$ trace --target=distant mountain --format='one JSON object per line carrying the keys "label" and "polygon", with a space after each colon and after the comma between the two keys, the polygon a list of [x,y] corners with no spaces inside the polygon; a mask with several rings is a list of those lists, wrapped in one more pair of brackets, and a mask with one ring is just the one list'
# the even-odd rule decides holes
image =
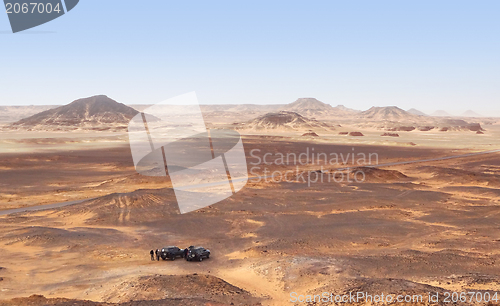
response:
{"label": "distant mountain", "polygon": [[343,105],[340,105],[333,107],[329,104],[324,103],[314,98],[300,98],[292,103],[288,104],[280,110],[295,112],[299,114],[310,118],[333,119],[343,118],[347,117],[352,116],[360,112],[356,110],[348,108]]}
{"label": "distant mountain", "polygon": [[260,112],[268,112],[278,110],[282,105],[273,104],[269,105],[247,104],[222,104],[218,105],[216,104],[214,105],[200,105],[200,109],[204,112],[253,112],[251,113]]}
{"label": "distant mountain", "polygon": [[275,105],[277,104],[269,105],[247,104],[222,104],[218,105],[199,105],[206,123],[211,127],[214,127],[210,125],[210,124],[214,122],[219,123],[224,123],[228,124],[232,123],[236,120],[241,123],[252,119],[270,112],[278,111],[283,105]]}
{"label": "distant mountain", "polygon": [[126,127],[132,117],[136,115],[139,111],[118,102],[104,95],[99,95],[87,98],[79,99],[67,105],[48,110],[20,120],[12,124],[11,127],[16,128],[23,128],[48,130],[57,129],[76,129],[80,128],[89,129],[107,129],[121,127]]}
{"label": "distant mountain", "polygon": [[[309,118],[333,119],[344,118],[355,114],[360,111],[353,110],[341,105],[333,107],[329,104],[324,103],[314,98],[300,98],[293,102],[288,104],[231,104],[199,105],[205,119],[209,122],[224,122],[228,123],[237,120],[241,123],[242,122],[270,113],[283,111],[288,112],[293,112]],[[129,105],[140,112],[148,107],[144,105]]]}
{"label": "distant mountain", "polygon": [[[284,104],[266,104],[268,105],[260,104],[213,104],[209,105],[200,105],[200,108],[203,113],[211,113],[216,112],[220,114],[222,112],[233,113],[237,112],[244,113],[262,113],[262,114],[274,111],[278,111],[284,107]],[[131,104],[127,105],[141,112],[151,106],[151,104],[148,105],[144,104]]]}
{"label": "distant mountain", "polygon": [[466,117],[481,117],[483,116],[471,110],[468,110],[461,115],[461,116]]}
{"label": "distant mountain", "polygon": [[335,114],[342,115],[354,115],[360,113],[361,111],[345,107],[344,105],[337,105],[337,106],[332,108],[335,110]]}
{"label": "distant mountain", "polygon": [[333,130],[334,128],[317,120],[309,119],[297,113],[293,112],[281,111],[282,112],[269,113],[243,124],[238,125],[236,129],[255,130],[253,131],[266,130],[294,130],[301,131],[306,130],[311,131],[318,130]]}
{"label": "distant mountain", "polygon": [[329,104],[324,103],[314,98],[300,98],[292,103],[288,104],[282,108],[283,111],[294,112],[299,114],[303,116],[313,117],[318,116],[329,115],[333,113],[334,111],[333,107]]}
{"label": "distant mountain", "polygon": [[430,115],[433,116],[451,116],[450,114],[443,110],[438,110],[434,112]]}
{"label": "distant mountain", "polygon": [[427,114],[425,114],[425,113],[418,110],[414,108],[412,108],[407,111],[408,112],[415,115],[423,116],[427,116]]}
{"label": "distant mountain", "polygon": [[360,113],[359,116],[362,119],[373,121],[403,121],[414,120],[419,117],[398,107],[394,106],[389,106],[387,107],[373,107],[367,110]]}
{"label": "distant mountain", "polygon": [[[332,107],[330,104],[324,103],[314,98],[300,98],[293,102],[288,104],[229,104],[199,105],[204,117],[207,121],[224,122],[222,121],[230,122],[236,119],[242,122],[268,113],[284,111],[287,112],[294,112],[305,117],[312,118],[329,120],[350,117],[360,112],[360,111],[348,108],[342,105]],[[129,105],[139,111],[146,109],[148,105]]]}

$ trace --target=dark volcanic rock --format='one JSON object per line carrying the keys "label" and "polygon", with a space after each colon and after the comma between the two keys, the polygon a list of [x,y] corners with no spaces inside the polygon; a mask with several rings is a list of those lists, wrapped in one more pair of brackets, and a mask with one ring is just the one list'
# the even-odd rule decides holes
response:
{"label": "dark volcanic rock", "polygon": [[350,132],[349,135],[352,136],[365,136],[360,132]]}
{"label": "dark volcanic rock", "polygon": [[319,135],[314,132],[307,132],[309,133],[305,133],[301,136],[317,137],[319,137]]}
{"label": "dark volcanic rock", "polygon": [[380,169],[372,167],[359,167],[353,169],[351,173],[363,172],[365,176],[365,180],[369,181],[373,181],[373,180],[385,182],[390,181],[408,179],[408,176],[398,171],[394,170],[388,170]]}
{"label": "dark volcanic rock", "polygon": [[459,119],[448,119],[443,122],[447,125],[445,126],[451,128],[449,129],[458,130],[482,131],[483,130],[480,124],[478,123],[472,122],[472,123]]}
{"label": "dark volcanic rock", "polygon": [[33,295],[29,297],[17,298],[10,300],[0,301],[0,306],[16,306],[20,305],[35,306],[139,306],[175,306],[179,305],[188,306],[211,305],[241,305],[256,306],[261,305],[262,298],[256,297],[250,293],[238,287],[234,286],[219,278],[208,275],[203,275],[194,274],[190,275],[168,275],[146,276],[141,277],[133,281],[128,281],[115,286],[115,292],[107,296],[107,298],[119,296],[122,302],[114,303],[97,302],[86,300],[77,300],[62,298],[47,298],[41,295]]}
{"label": "dark volcanic rock", "polygon": [[411,131],[415,130],[415,127],[411,126],[398,126],[400,127],[396,127],[388,129],[390,131]]}
{"label": "dark volcanic rock", "polygon": [[102,126],[114,126],[119,125],[126,126],[129,122],[139,111],[115,101],[103,95],[90,97],[77,100],[67,105],[48,110],[23,119],[12,124],[11,127],[37,128],[60,127],[65,127],[74,128],[83,127],[88,128]]}
{"label": "dark volcanic rock", "polygon": [[399,134],[395,133],[384,133],[380,136],[388,136],[395,137],[399,137]]}
{"label": "dark volcanic rock", "polygon": [[415,127],[411,126],[402,126],[398,128],[398,131],[411,131],[415,130]]}
{"label": "dark volcanic rock", "polygon": [[20,305],[37,306],[112,306],[175,306],[179,305],[188,306],[211,305],[243,305],[256,306],[261,305],[261,298],[253,296],[252,294],[238,287],[234,286],[219,278],[208,275],[203,275],[194,274],[190,275],[167,275],[145,276],[140,277],[136,280],[125,282],[115,286],[115,292],[107,296],[107,298],[119,296],[123,302],[113,303],[96,302],[85,300],[77,300],[62,298],[47,298],[41,295],[33,295],[29,297],[17,298],[7,301],[0,301],[0,306],[16,306]]}
{"label": "dark volcanic rock", "polygon": [[483,131],[483,130],[480,124],[478,123],[470,123],[468,127],[471,131]]}
{"label": "dark volcanic rock", "polygon": [[429,131],[435,128],[434,126],[422,126],[424,127],[419,127],[418,130],[421,131]]}

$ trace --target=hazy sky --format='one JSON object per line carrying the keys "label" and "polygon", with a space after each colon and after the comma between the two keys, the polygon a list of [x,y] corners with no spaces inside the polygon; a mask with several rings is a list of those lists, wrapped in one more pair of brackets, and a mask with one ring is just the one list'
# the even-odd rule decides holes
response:
{"label": "hazy sky", "polygon": [[406,109],[413,107],[425,111],[440,109],[456,112],[472,109],[486,115],[500,112],[500,1],[225,1],[133,1],[113,0],[97,1],[81,0],[78,6],[64,16],[26,32],[12,34],[6,13],[0,14],[0,105],[65,104],[82,97],[103,93],[125,104],[150,104],[194,90],[203,104],[224,103],[247,103],[264,104],[289,103],[300,97],[314,97],[331,105],[343,104],[351,108],[366,109],[372,106],[396,105]]}

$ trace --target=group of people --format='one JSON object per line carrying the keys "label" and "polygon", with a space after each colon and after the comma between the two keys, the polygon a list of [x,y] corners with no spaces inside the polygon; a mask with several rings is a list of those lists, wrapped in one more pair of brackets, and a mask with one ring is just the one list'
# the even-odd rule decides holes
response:
{"label": "group of people", "polygon": [[[158,262],[160,259],[161,253],[159,249],[156,249],[156,251],[152,250],[150,251],[151,261],[155,261],[155,257]],[[183,251],[183,258],[186,258],[189,252],[189,249],[187,248],[186,247]]]}
{"label": "group of people", "polygon": [[151,257],[151,261],[155,261],[155,257],[156,255],[156,260],[159,261],[160,257],[160,250],[158,249],[155,250],[157,251],[151,250],[150,253]]}

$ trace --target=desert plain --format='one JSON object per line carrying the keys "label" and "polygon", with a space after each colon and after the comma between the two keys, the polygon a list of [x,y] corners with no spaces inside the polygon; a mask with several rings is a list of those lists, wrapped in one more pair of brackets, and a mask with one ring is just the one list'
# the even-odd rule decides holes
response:
{"label": "desert plain", "polygon": [[[327,293],[341,295],[357,292],[373,294],[411,295],[452,292],[487,292],[493,296],[500,288],[500,128],[496,118],[443,118],[415,115],[393,108],[376,109],[376,115],[341,108],[337,118],[330,108],[313,99],[300,100],[282,110],[273,107],[226,111],[201,107],[208,127],[233,128],[241,133],[250,177],[243,190],[220,202],[186,214],[180,214],[169,177],[148,177],[135,172],[126,129],[90,129],[92,122],[79,125],[78,108],[62,109],[72,119],[71,123],[54,122],[50,109],[17,124],[5,122],[0,134],[0,305],[334,305],[329,302],[292,302],[294,296],[312,296]],[[211,257],[201,262],[150,260],[149,250],[170,246],[201,245],[211,250]],[[355,153],[377,156],[370,164],[360,164],[357,158],[331,162],[332,153],[344,156]],[[296,156],[313,150],[322,157],[285,163],[278,162],[280,154]],[[272,173],[292,173],[286,180],[265,176],[264,171]],[[341,175],[363,173],[363,180],[341,179]],[[112,102],[93,99],[83,104],[93,106]],[[405,304],[445,304],[443,300],[433,303],[424,300]],[[109,109],[98,109],[94,117],[109,114]],[[129,114],[120,108],[111,108],[122,116]],[[468,301],[457,304],[478,304]]]}

